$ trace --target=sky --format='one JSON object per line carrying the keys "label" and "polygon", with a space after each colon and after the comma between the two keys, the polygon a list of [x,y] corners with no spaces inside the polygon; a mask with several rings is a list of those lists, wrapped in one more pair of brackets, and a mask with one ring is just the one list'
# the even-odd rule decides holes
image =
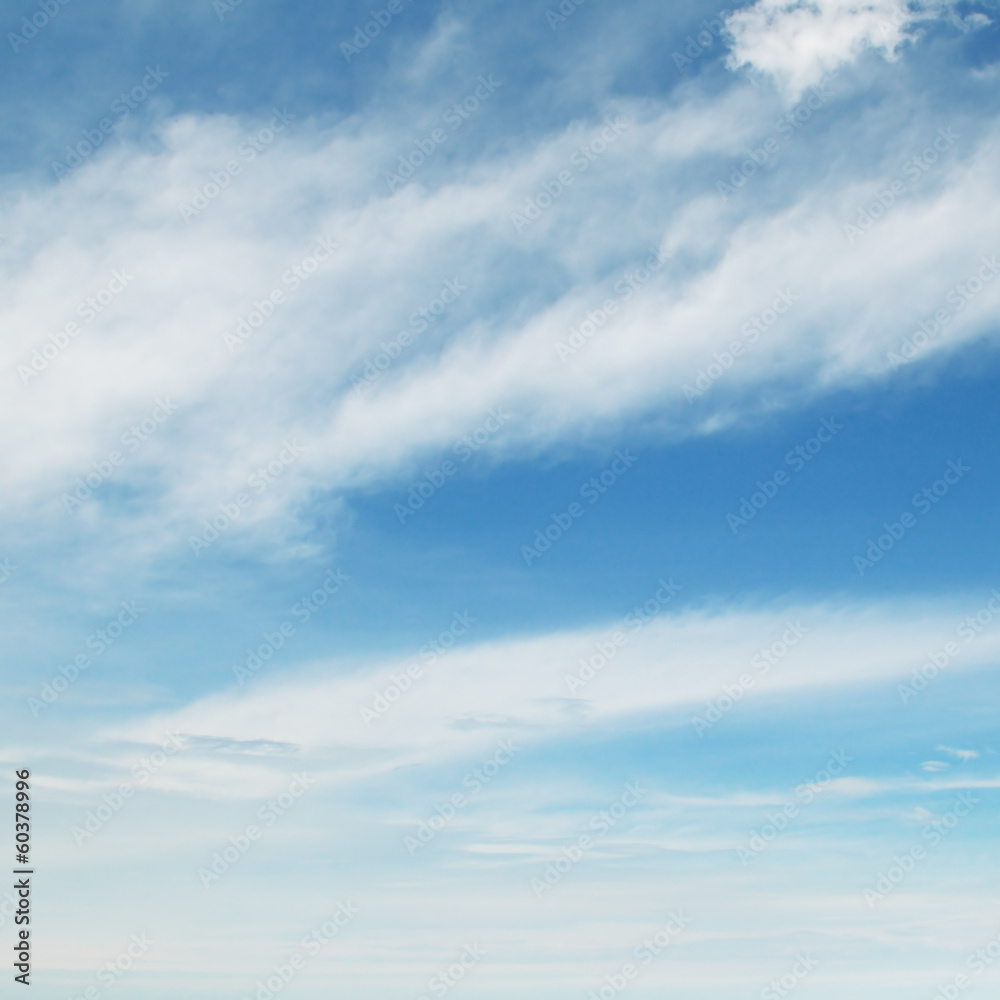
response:
{"label": "sky", "polygon": [[[1000,920],[992,833],[999,815],[1000,579],[993,519],[1000,478],[996,401],[1000,396],[1000,14],[996,2],[623,3],[214,0],[11,0],[0,12],[0,290],[0,506],[3,816],[14,823],[14,771],[30,769],[32,824],[31,984],[39,1000],[463,998],[922,1000],[993,995],[1000,980]],[[15,941],[13,881],[0,895],[4,947]]]}

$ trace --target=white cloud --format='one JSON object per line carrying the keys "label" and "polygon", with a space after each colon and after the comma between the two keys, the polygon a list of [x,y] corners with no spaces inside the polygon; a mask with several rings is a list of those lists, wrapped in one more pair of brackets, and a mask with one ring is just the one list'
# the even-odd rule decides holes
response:
{"label": "white cloud", "polygon": [[[751,668],[749,659],[797,619],[810,628],[800,643],[750,689],[714,735],[740,714],[785,712],[852,688],[875,705],[953,630],[961,609],[940,603],[868,606],[822,605],[686,613],[649,623],[584,688],[576,711],[567,711],[565,676],[607,636],[607,628],[458,647],[431,667],[369,730],[356,711],[406,667],[407,658],[367,667],[330,662],[195,701],[186,707],[110,727],[101,738],[140,740],[155,747],[167,731],[199,732],[93,840],[77,849],[65,832],[101,800],[91,770],[79,781],[42,779],[56,820],[42,849],[72,895],[88,891],[78,873],[128,872],[109,882],[106,901],[115,913],[147,914],[131,900],[154,892],[162,905],[145,928],[161,946],[150,968],[242,973],[283,960],[279,941],[297,941],[334,898],[352,898],[363,910],[355,933],[345,934],[330,961],[316,960],[317,987],[325,974],[371,983],[365,995],[416,994],[431,965],[471,933],[492,951],[489,975],[517,987],[530,982],[540,998],[555,982],[588,988],[622,964],[672,907],[692,916],[692,926],[664,966],[648,969],[647,983],[766,981],[781,973],[789,944],[818,948],[831,934],[874,950],[871,959],[834,972],[858,997],[896,944],[926,933],[935,943],[934,961],[991,927],[988,902],[969,892],[948,897],[915,881],[869,916],[860,893],[918,826],[938,821],[925,796],[999,786],[1000,777],[961,780],[863,775],[884,769],[879,756],[849,762],[852,773],[831,781],[754,864],[741,867],[734,849],[783,804],[837,746],[809,748],[817,755],[793,778],[735,772],[722,782],[706,739],[707,760],[695,753],[664,775],[641,754],[630,761],[648,794],[544,899],[536,899],[528,883],[622,793],[612,768],[585,773],[571,755],[552,758],[545,749],[603,735],[635,733],[649,718],[690,728],[689,717]],[[516,737],[533,763],[525,770],[517,758],[415,858],[402,842],[501,738]],[[316,787],[208,892],[198,884],[196,870],[243,831],[262,802],[300,769],[320,778]],[[83,967],[105,960],[107,927],[81,939],[70,906],[54,916],[51,941],[74,938],[45,962]],[[942,905],[962,910],[968,922],[943,943],[933,934]],[[263,923],[250,903],[266,889],[295,904]],[[133,743],[103,757],[110,791],[115,768],[145,753]],[[1000,640],[982,635],[968,666],[995,664]],[[293,748],[301,755],[267,762],[256,752],[218,756],[218,749]],[[183,945],[195,931],[215,945],[194,954]],[[898,825],[875,837],[868,823],[888,816]],[[542,762],[548,758],[561,767],[558,791]],[[706,764],[715,778],[703,792],[697,780]],[[776,751],[787,734],[767,725]],[[902,815],[895,804],[902,794],[913,805]],[[483,715],[502,725],[469,725]],[[427,908],[427,884],[435,885],[433,908]],[[422,917],[398,926],[399,912]],[[191,893],[206,902],[192,912]],[[390,945],[399,961],[384,962]],[[225,940],[212,930],[225,921]],[[648,878],[651,863],[663,878]]]}
{"label": "white cloud", "polygon": [[[387,774],[397,768],[473,757],[507,734],[532,743],[570,736],[583,725],[616,729],[647,713],[679,713],[679,724],[688,727],[747,673],[755,680],[716,723],[722,731],[730,713],[753,711],[753,705],[821,689],[874,683],[889,686],[906,677],[954,630],[955,616],[929,605],[837,609],[824,605],[753,611],[689,612],[656,620],[628,636],[628,643],[580,689],[566,680],[581,673],[581,660],[594,656],[610,630],[602,629],[459,646],[428,667],[376,718],[363,719],[361,708],[372,710],[377,694],[404,686],[407,666],[419,657],[366,668],[345,664],[316,664],[305,673],[268,680],[265,670],[245,688],[216,693],[177,711],[136,720],[107,732],[109,738],[155,742],[165,732],[197,733],[212,739],[299,744],[306,756],[322,756],[328,780],[339,784]],[[803,627],[806,633],[765,674],[750,661],[760,650],[788,636],[789,621]],[[230,768],[247,764],[232,757],[214,772],[200,775],[196,794],[211,794],[212,779],[225,779],[231,795]],[[1000,640],[983,635],[969,651],[967,665],[984,663],[1000,648]],[[253,757],[253,768],[265,766]]]}
{"label": "white cloud", "polygon": [[[696,162],[729,177],[719,158],[738,157],[755,120],[764,129],[776,109],[739,90],[710,104],[699,97],[674,108],[617,107],[631,125],[527,231],[516,234],[510,216],[570,162],[575,149],[600,135],[601,124],[579,125],[496,159],[437,174],[433,163],[390,199],[379,192],[380,174],[400,154],[395,132],[374,121],[349,121],[328,132],[292,125],[250,163],[238,152],[247,135],[261,127],[224,118],[181,118],[164,123],[157,152],[127,144],[106,150],[56,187],[35,192],[11,210],[11,239],[0,251],[8,276],[0,316],[7,333],[0,353],[10,383],[0,413],[23,430],[0,443],[0,466],[8,511],[44,508],[65,517],[59,496],[120,446],[121,435],[165,396],[178,402],[178,410],[110,480],[146,490],[143,546],[155,545],[156,531],[182,546],[195,522],[218,512],[293,437],[305,451],[242,517],[240,525],[280,520],[311,494],[400,481],[477,427],[492,407],[505,406],[515,417],[489,444],[494,456],[523,455],[612,433],[629,419],[656,414],[667,434],[683,436],[725,426],[753,408],[766,387],[771,407],[889,373],[887,355],[995,245],[1000,215],[995,133],[983,133],[973,156],[941,155],[933,185],[908,191],[853,245],[843,230],[900,171],[892,162],[870,179],[832,183],[758,215],[753,200],[724,202],[714,193],[685,194],[679,178]],[[469,288],[364,394],[354,391],[350,378],[453,278]],[[683,391],[781,290],[792,289],[797,304],[691,408]],[[134,276],[125,290],[26,386],[16,373],[120,268]],[[986,285],[921,359],[955,348],[990,331],[1000,285]],[[610,295],[621,306],[595,337],[563,362],[554,348]],[[176,209],[235,156],[242,169],[188,226]],[[274,288],[287,298],[234,356],[222,340]],[[659,243],[671,258],[627,303],[613,286]],[[281,282],[328,233],[341,248],[295,291]],[[74,516],[97,526],[108,486]],[[540,260],[561,287],[537,279]],[[649,192],[641,208],[627,192]]]}
{"label": "white cloud", "polygon": [[824,76],[845,63],[853,62],[864,49],[874,49],[893,59],[906,38],[908,29],[928,15],[894,0],[875,0],[871,2],[851,0],[759,0],[752,6],[734,13],[727,22],[733,41],[729,64],[731,68],[747,66],[774,77],[790,99],[797,99],[807,88],[820,82]]}

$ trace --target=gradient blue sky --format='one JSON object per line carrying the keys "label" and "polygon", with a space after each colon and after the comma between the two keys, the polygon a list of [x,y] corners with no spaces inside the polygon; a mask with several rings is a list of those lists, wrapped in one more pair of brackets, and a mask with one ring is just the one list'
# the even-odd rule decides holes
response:
{"label": "gradient blue sky", "polygon": [[[626,997],[768,998],[806,953],[815,967],[788,988],[803,1000],[927,998],[964,971],[970,998],[995,991],[1000,965],[973,971],[969,957],[1000,935],[995,862],[999,617],[997,543],[1000,256],[1000,42],[997,3],[761,0],[735,8],[585,0],[560,22],[557,3],[393,3],[401,8],[358,53],[343,49],[382,5],[70,0],[25,40],[37,3],[9,3],[2,13],[0,191],[0,367],[5,372],[0,606],[5,636],[2,760],[35,772],[37,997],[250,997],[297,953],[305,965],[276,995],[384,999],[443,995],[439,975],[472,945],[485,953],[447,995],[586,999],[635,962]],[[644,793],[540,896],[537,880],[637,782]],[[198,875],[264,812],[276,821],[214,882]],[[652,963],[635,953],[675,912],[690,921]],[[882,900],[864,896],[916,844],[926,852]],[[331,922],[342,900],[360,912],[314,955],[302,941]],[[788,804],[796,814],[758,857],[738,853]],[[137,935],[153,942],[110,987],[101,972]],[[361,713],[414,663],[410,688],[373,721]],[[406,844],[456,794],[466,799],[425,847]],[[64,499],[116,450],[123,459],[79,505]],[[610,300],[615,309],[570,356],[557,348]],[[110,646],[93,656],[124,601],[143,610]],[[356,384],[404,329],[413,336],[367,388]],[[237,345],[241,321],[278,289],[271,316]],[[248,656],[286,625],[281,649],[247,677]],[[615,655],[582,687],[566,680],[604,647]],[[304,773],[309,787],[280,818],[267,810]],[[52,701],[51,682],[80,654],[92,660]],[[903,689],[933,655],[947,662],[919,693]],[[486,782],[468,777],[510,742],[517,748]],[[403,184],[385,177],[422,145],[429,153]],[[553,522],[568,525],[543,553],[524,554]],[[192,546],[214,516],[225,517],[218,539]],[[412,491],[431,481],[423,506],[400,518]],[[738,525],[762,483],[774,495]]]}

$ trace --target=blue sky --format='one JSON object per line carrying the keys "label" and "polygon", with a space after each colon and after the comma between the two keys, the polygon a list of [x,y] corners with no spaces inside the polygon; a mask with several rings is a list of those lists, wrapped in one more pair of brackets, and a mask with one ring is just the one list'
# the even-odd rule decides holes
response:
{"label": "blue sky", "polygon": [[1000,178],[997,4],[762,0],[733,7],[631,3],[352,4],[57,0],[9,4],[3,16],[0,259],[4,434],[0,606],[6,641],[0,758],[33,771],[37,865],[34,987],[45,1000],[106,997],[522,997],[883,998],[932,998],[963,974],[962,996],[986,996],[1000,971],[975,955],[998,938],[991,842],[1000,778],[995,732],[1000,616],[996,531]]}

